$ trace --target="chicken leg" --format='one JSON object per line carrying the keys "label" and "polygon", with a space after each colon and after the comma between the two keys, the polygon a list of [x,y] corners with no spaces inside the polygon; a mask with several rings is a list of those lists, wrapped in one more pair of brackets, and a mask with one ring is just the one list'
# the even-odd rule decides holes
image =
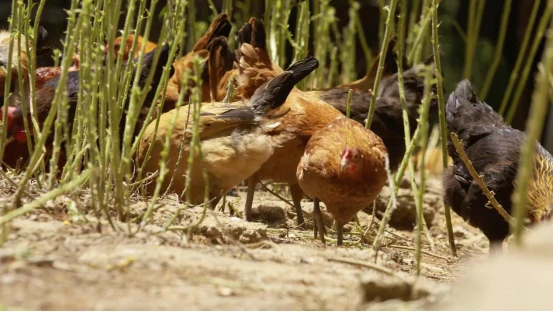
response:
{"label": "chicken leg", "polygon": [[313,198],[314,207],[313,212],[313,222],[314,234],[314,238],[317,238],[317,232],[319,232],[321,240],[322,243],[325,244],[325,240],[324,236],[326,233],[324,225],[322,213],[320,209],[320,200],[317,198]]}
{"label": "chicken leg", "polygon": [[301,205],[301,198],[302,200],[304,194],[299,184],[295,184],[293,185],[289,185],[290,191],[292,198],[293,203],[296,211],[298,227],[302,229],[304,228],[305,222]]}
{"label": "chicken leg", "polygon": [[253,200],[256,186],[258,181],[253,177],[252,177],[247,180],[248,185],[246,201],[244,214],[245,220],[251,222],[252,220],[251,212],[252,210]]}
{"label": "chicken leg", "polygon": [[340,246],[343,244],[343,226],[345,225],[337,223],[337,245]]}
{"label": "chicken leg", "polygon": [[[301,200],[304,194],[298,184],[289,185],[293,203],[296,211],[297,217],[297,221],[298,227],[302,228],[305,223],[301,206]],[[251,221],[251,212],[253,204],[255,189],[259,181],[256,178],[252,177],[247,180],[248,185],[247,194],[244,213],[246,221]]]}

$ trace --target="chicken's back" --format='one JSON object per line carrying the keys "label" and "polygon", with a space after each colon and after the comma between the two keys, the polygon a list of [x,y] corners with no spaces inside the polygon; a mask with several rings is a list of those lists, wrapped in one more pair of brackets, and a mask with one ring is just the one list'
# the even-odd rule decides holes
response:
{"label": "chicken's back", "polygon": [[[371,204],[382,189],[386,181],[385,158],[387,151],[381,139],[371,131],[366,129],[358,123],[346,118],[341,118],[334,121],[326,127],[313,134],[306,147],[305,152],[297,168],[297,178],[302,189],[308,196],[318,198],[325,203],[328,211],[332,213],[337,222],[343,224],[348,222],[355,213]],[[355,148],[362,152],[362,166],[353,174],[342,172],[341,167],[342,152],[346,146],[350,148]]]}
{"label": "chicken's back", "polygon": [[305,146],[313,134],[320,129],[324,128],[334,120],[343,116],[340,112],[321,100],[315,99],[305,95],[302,91],[295,89],[289,96],[287,101],[278,109],[271,113],[272,118],[267,121],[264,126],[266,133],[270,136],[275,148],[275,152],[261,167],[255,174],[255,178],[259,180],[271,180],[275,182],[297,184],[296,169],[298,164],[304,152]]}
{"label": "chicken's back", "polygon": [[[243,107],[242,104],[205,103],[202,107],[202,115],[199,122],[199,131],[203,161],[196,154],[191,172],[191,204],[201,204],[204,200],[204,190],[206,184],[203,177],[203,167],[205,166],[213,196],[217,195],[220,191],[230,189],[257,170],[269,158],[273,150],[268,138],[258,131],[251,131],[246,119],[254,116],[244,116],[245,120],[225,120],[216,118],[223,113]],[[137,162],[144,165],[143,175],[153,174],[160,171],[159,163],[165,140],[169,139],[169,147],[168,154],[165,164],[167,168],[171,168],[171,172],[164,177],[161,188],[163,192],[167,190],[182,195],[185,189],[186,179],[192,134],[193,120],[186,107],[172,110],[160,116],[159,126],[156,131],[155,120],[147,126],[137,151]],[[146,188],[147,193],[151,195],[155,189],[155,183],[150,183]],[[152,145],[150,158],[145,159],[150,143]],[[170,134],[171,124],[174,118],[174,128]]]}

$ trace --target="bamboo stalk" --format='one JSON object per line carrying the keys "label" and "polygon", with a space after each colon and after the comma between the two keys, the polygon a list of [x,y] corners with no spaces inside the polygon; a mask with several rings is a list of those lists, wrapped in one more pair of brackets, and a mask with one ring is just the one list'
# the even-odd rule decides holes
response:
{"label": "bamboo stalk", "polygon": [[474,60],[474,55],[479,37],[480,27],[484,10],[486,0],[470,0],[467,36],[467,43],[465,49],[465,66],[463,72],[463,77],[466,79],[470,79],[471,77]]}
{"label": "bamboo stalk", "polygon": [[[403,177],[408,163],[411,162],[412,164],[411,156],[413,151],[415,147],[415,142],[417,142],[419,137],[420,131],[420,125],[415,131],[410,145],[405,154],[398,170],[396,174],[395,180],[395,184],[394,188],[391,192],[397,193],[401,180]],[[379,250],[381,241],[386,227],[390,219],[392,212],[395,210],[394,201],[390,200],[387,206],[379,226],[379,228],[373,243],[372,247],[375,251]]]}
{"label": "bamboo stalk", "polygon": [[349,89],[348,94],[347,100],[346,115],[347,118],[350,118],[351,110],[351,103],[352,99],[353,91],[352,89]]}
{"label": "bamboo stalk", "polygon": [[[17,189],[14,195],[14,206],[20,206],[21,199],[26,183],[30,178],[37,166],[43,155],[41,148],[45,145],[46,141],[49,136],[53,122],[56,116],[58,106],[63,99],[63,94],[66,88],[67,74],[72,58],[68,57],[65,57],[62,63],[61,73],[60,75],[59,84],[55,91],[52,107],[43,125],[39,141],[32,155],[28,166],[21,180],[21,184]],[[69,32],[70,27],[68,30],[68,36],[64,51],[64,55],[70,53],[74,50],[75,44],[75,35],[70,34],[77,34],[80,32],[81,24],[80,22],[83,18],[83,16],[78,16],[75,28],[76,32]],[[71,17],[67,27],[72,26]],[[74,1],[72,5],[76,5],[76,1]],[[76,9],[73,6],[71,12]]]}

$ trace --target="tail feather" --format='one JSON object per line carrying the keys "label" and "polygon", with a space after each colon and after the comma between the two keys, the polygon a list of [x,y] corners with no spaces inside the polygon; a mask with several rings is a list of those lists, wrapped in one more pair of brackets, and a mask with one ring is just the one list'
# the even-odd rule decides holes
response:
{"label": "tail feather", "polygon": [[272,69],[274,65],[271,60],[267,50],[266,33],[263,22],[253,17],[251,17],[248,22],[239,30],[237,35],[239,47],[236,51],[236,59],[242,64],[244,62],[251,66],[257,63],[261,63],[268,68]]}
{"label": "tail feather", "polygon": [[212,101],[217,101],[217,96],[219,84],[223,76],[227,71],[232,70],[233,66],[234,57],[232,53],[227,44],[226,38],[221,36],[214,39],[212,43],[210,44],[209,49],[210,52],[208,60],[209,83],[210,89],[210,93]]}
{"label": "tail feather", "polygon": [[221,36],[228,37],[230,33],[232,26],[226,13],[220,13],[212,23],[204,35],[198,40],[193,49],[194,52],[207,49],[214,39]]}
{"label": "tail feather", "polygon": [[318,60],[312,56],[309,56],[304,59],[292,65],[285,71],[264,84],[256,90],[250,101],[250,105],[221,114],[216,118],[236,118],[236,116],[255,116],[259,117],[264,115],[271,110],[279,107],[284,104],[287,98],[296,84],[308,75],[319,66]]}
{"label": "tail feather", "polygon": [[[291,71],[293,74],[293,80],[290,85],[293,86],[303,79],[316,69],[318,68],[319,64],[318,60],[313,56],[307,56],[307,57],[289,66],[285,71]],[[274,80],[276,80],[277,76]],[[271,82],[268,83],[271,84]]]}
{"label": "tail feather", "polygon": [[255,48],[267,51],[266,38],[266,31],[262,22],[254,17],[251,17],[247,23],[239,30],[238,35],[238,39],[239,45],[246,43],[250,44]]}
{"label": "tail feather", "polygon": [[286,100],[288,96],[296,84],[302,80],[319,66],[318,60],[314,56],[309,56],[304,59],[293,64],[285,71],[274,78],[267,82],[256,90],[250,101],[251,105],[256,112],[265,112],[270,109],[274,109],[282,105]]}

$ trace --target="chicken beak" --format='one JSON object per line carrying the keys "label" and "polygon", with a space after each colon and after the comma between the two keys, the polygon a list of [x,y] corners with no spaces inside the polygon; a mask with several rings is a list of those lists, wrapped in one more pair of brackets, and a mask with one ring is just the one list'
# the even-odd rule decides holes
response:
{"label": "chicken beak", "polygon": [[348,162],[346,158],[342,156],[340,164],[341,172],[344,172],[344,168],[345,170],[348,166]]}

